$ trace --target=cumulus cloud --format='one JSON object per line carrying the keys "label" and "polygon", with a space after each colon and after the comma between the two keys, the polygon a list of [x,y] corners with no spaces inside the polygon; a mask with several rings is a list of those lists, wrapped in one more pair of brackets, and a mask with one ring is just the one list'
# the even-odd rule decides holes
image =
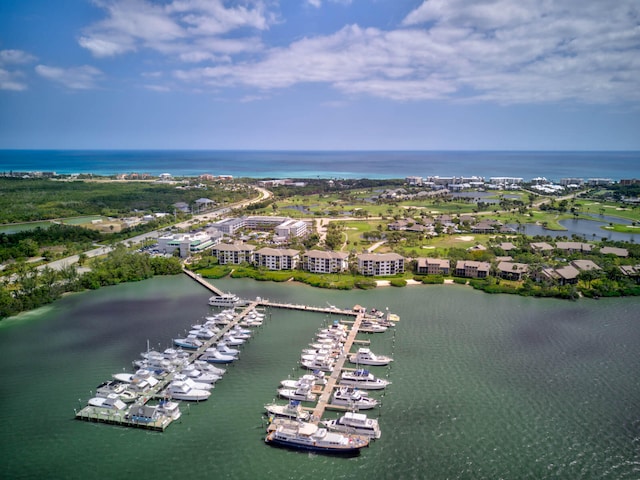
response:
{"label": "cumulus cloud", "polygon": [[249,39],[231,40],[223,37],[224,34],[243,28],[261,31],[267,29],[274,18],[267,12],[262,0],[248,0],[237,6],[227,7],[222,0],[177,0],[167,3],[153,3],[147,0],[101,0],[96,3],[107,13],[106,18],[91,25],[84,30],[78,41],[81,46],[87,49],[96,57],[111,57],[142,49],[150,49],[186,62],[218,61],[218,53],[226,48],[254,50],[256,44]]}
{"label": "cumulus cloud", "polygon": [[95,88],[98,78],[102,75],[101,71],[91,66],[86,65],[78,67],[74,67],[66,69],[57,67],[42,65],[37,65],[34,70],[41,76],[45,78],[61,84],[70,89],[77,90],[83,90]]}
{"label": "cumulus cloud", "polygon": [[640,4],[635,0],[620,0],[614,3],[591,0],[428,0],[406,15],[400,26],[392,30],[347,26],[332,34],[298,40],[285,47],[266,49],[263,55],[253,62],[239,62],[175,72],[175,76],[184,81],[220,86],[241,85],[264,89],[285,88],[301,82],[324,83],[349,94],[369,95],[397,100],[452,99],[459,101],[489,101],[507,104],[570,101],[601,103],[640,100]]}

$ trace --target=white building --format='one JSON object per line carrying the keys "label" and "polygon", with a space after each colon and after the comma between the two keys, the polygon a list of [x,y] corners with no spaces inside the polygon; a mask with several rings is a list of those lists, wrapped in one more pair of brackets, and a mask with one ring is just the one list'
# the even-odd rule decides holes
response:
{"label": "white building", "polygon": [[300,257],[299,252],[293,249],[276,249],[267,247],[259,250],[254,253],[254,264],[259,267],[264,267],[270,270],[290,270],[295,269],[298,265]]}
{"label": "white building", "polygon": [[361,254],[357,256],[358,270],[362,275],[375,276],[382,276],[393,275],[404,272],[404,263],[405,259],[401,255],[394,253],[379,254],[371,253]]}
{"label": "white building", "polygon": [[163,253],[172,254],[178,248],[181,258],[185,258],[192,254],[203,251],[213,246],[215,242],[211,237],[204,232],[198,232],[196,233],[187,233],[167,234],[158,238],[158,250]]}
{"label": "white building", "polygon": [[303,258],[303,269],[313,273],[337,273],[345,271],[348,269],[348,253],[331,251],[310,250],[304,253]]}
{"label": "white building", "polygon": [[217,257],[220,264],[229,264],[238,265],[244,263],[253,263],[253,253],[256,247],[254,245],[244,244],[220,244],[212,247],[212,254]]}
{"label": "white building", "polygon": [[275,234],[288,240],[292,238],[305,236],[307,232],[308,226],[306,222],[299,220],[290,219],[276,226],[275,230]]}

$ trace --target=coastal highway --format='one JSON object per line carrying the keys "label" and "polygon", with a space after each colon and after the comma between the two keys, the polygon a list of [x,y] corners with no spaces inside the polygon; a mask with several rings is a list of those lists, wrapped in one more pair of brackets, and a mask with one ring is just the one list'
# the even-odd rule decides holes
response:
{"label": "coastal highway", "polygon": [[[272,192],[260,187],[254,186],[253,188],[258,191],[260,195],[255,198],[245,200],[201,214],[195,215],[189,220],[173,225],[178,228],[188,228],[193,224],[208,221],[213,221],[229,213],[234,209],[239,208],[243,208],[249,205],[266,200],[272,196]],[[38,266],[37,269],[41,270],[47,267],[51,268],[55,270],[60,270],[70,265],[78,264],[79,259],[79,255],[73,255],[59,260],[54,261]],[[158,238],[159,231],[156,230],[121,241],[120,243],[131,246],[143,243],[145,240]],[[100,246],[93,249],[83,252],[89,258],[105,255],[115,247],[111,246]],[[16,279],[11,276],[10,281],[12,282]]]}

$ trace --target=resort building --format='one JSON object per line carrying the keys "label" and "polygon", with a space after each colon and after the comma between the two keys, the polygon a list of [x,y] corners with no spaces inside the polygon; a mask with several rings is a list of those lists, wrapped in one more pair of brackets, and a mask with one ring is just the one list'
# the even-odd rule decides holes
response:
{"label": "resort building", "polygon": [[450,269],[450,261],[445,259],[431,258],[417,258],[416,273],[422,275],[449,275]]}
{"label": "resort building", "polygon": [[522,280],[524,274],[528,272],[528,264],[510,262],[508,261],[503,261],[498,264],[497,269],[498,275],[502,278],[508,280],[515,280],[517,281]]}
{"label": "resort building", "polygon": [[345,271],[348,269],[348,253],[342,252],[326,251],[312,250],[304,253],[302,261],[303,261],[303,269],[313,273],[337,273]]}
{"label": "resort building", "polygon": [[394,253],[379,254],[371,253],[357,255],[357,269],[360,274],[370,276],[382,276],[395,275],[400,273],[404,273],[404,269],[405,259],[401,255]]}
{"label": "resort building", "polygon": [[259,250],[254,253],[254,264],[259,267],[264,267],[270,270],[291,270],[297,267],[300,259],[300,255],[298,251],[293,249],[277,249],[265,247]]}
{"label": "resort building", "polygon": [[300,220],[288,219],[281,223],[276,226],[275,231],[276,236],[281,237],[287,240],[294,238],[298,238],[303,237],[307,234],[308,226],[306,222]]}
{"label": "resort building", "polygon": [[248,217],[230,218],[221,220],[212,224],[211,228],[218,230],[228,235],[232,235],[239,230],[244,228],[256,231],[274,231],[276,236],[282,237],[286,239],[290,239],[296,237],[302,237],[306,235],[308,231],[308,226],[305,222],[287,217],[275,216],[246,216]]}
{"label": "resort building", "polygon": [[199,232],[195,233],[188,233],[170,234],[164,235],[158,238],[158,250],[163,253],[172,255],[175,250],[179,249],[180,257],[185,258],[192,254],[201,252],[213,246],[215,242],[211,237],[204,232]]}
{"label": "resort building", "polygon": [[603,247],[599,250],[601,254],[610,255],[614,255],[620,257],[628,257],[629,251],[628,253],[628,249],[624,248],[612,247]]}
{"label": "resort building", "polygon": [[602,270],[601,269],[601,268],[591,260],[572,260],[571,265],[578,269],[580,271]]}
{"label": "resort building", "polygon": [[244,263],[252,263],[253,259],[253,253],[256,247],[254,245],[244,244],[219,244],[212,248],[212,254],[217,257],[220,264],[231,264],[236,265]]}
{"label": "resort building", "polygon": [[564,242],[560,241],[556,243],[556,249],[557,249],[570,254],[576,252],[591,252],[592,248],[591,244],[580,242]]}
{"label": "resort building", "polygon": [[488,277],[490,270],[491,266],[488,262],[472,261],[467,261],[461,260],[456,262],[455,275],[460,277],[475,278],[484,278]]}

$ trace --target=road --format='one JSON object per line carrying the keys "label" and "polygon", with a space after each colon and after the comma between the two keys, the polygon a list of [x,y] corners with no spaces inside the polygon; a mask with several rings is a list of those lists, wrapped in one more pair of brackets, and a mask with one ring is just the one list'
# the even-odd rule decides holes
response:
{"label": "road", "polygon": [[[189,220],[175,224],[175,227],[183,229],[189,228],[194,224],[206,221],[214,221],[229,213],[234,209],[239,208],[243,208],[249,205],[266,200],[272,196],[271,192],[263,188],[253,186],[260,193],[260,197],[246,200],[201,214],[195,215]],[[37,269],[41,270],[47,267],[51,268],[55,270],[60,270],[70,265],[76,264],[79,260],[79,255],[73,255],[59,260],[54,261],[38,266]],[[159,230],[154,231],[132,237],[122,241],[120,243],[132,246],[140,244],[149,239],[158,239]],[[113,250],[114,246],[102,246],[89,250],[83,253],[89,258],[105,255]],[[14,281],[13,275],[10,281]]]}

